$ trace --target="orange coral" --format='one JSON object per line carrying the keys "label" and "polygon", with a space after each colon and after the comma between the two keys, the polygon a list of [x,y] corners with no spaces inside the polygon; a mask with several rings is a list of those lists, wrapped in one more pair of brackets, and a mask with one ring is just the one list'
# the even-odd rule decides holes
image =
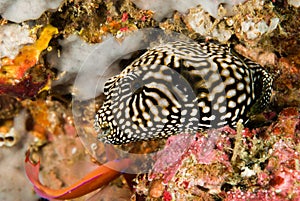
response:
{"label": "orange coral", "polygon": [[43,30],[39,38],[34,44],[26,46],[23,47],[18,54],[15,59],[10,59],[6,57],[1,59],[2,67],[1,65],[0,72],[0,84],[14,84],[19,82],[24,76],[27,70],[34,66],[38,61],[40,55],[42,51],[46,49],[53,35],[58,33],[58,29],[50,25],[47,25]]}
{"label": "orange coral", "polygon": [[66,113],[63,106],[57,102],[53,101],[46,101],[39,99],[34,101],[28,100],[26,100],[22,102],[23,106],[28,109],[32,117],[33,125],[32,132],[31,132],[33,135],[41,140],[46,140],[49,135],[57,135],[65,133],[62,125],[64,121],[62,113]]}
{"label": "orange coral", "polygon": [[113,18],[109,17],[107,17],[106,23],[102,25],[100,29],[100,32],[104,34],[111,33],[111,34],[115,34],[119,33],[119,31],[123,32],[132,31],[136,30],[137,28],[135,24],[130,22],[129,19],[129,14],[127,13],[123,13],[121,19],[114,20]]}

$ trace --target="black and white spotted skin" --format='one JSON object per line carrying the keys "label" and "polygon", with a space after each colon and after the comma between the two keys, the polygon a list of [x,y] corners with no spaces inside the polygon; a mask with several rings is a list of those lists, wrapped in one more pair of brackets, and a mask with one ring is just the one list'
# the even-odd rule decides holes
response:
{"label": "black and white spotted skin", "polygon": [[160,45],[150,49],[124,69],[120,74],[109,79],[104,86],[104,92],[106,100],[96,115],[95,124],[99,140],[107,143],[122,144],[137,141],[161,138],[184,132],[194,133],[202,129],[221,127],[227,125],[234,127],[239,120],[247,121],[250,114],[263,110],[269,102],[272,88],[272,78],[265,69],[247,59],[232,53],[228,46],[211,43],[202,43],[177,41]]}

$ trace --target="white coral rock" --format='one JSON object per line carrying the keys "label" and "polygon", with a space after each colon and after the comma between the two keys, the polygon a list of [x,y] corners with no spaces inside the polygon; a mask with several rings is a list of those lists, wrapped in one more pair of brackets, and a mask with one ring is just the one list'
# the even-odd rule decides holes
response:
{"label": "white coral rock", "polygon": [[220,5],[222,5],[226,10],[226,15],[232,15],[233,13],[233,6],[242,3],[246,1],[244,0],[131,0],[135,5],[142,9],[147,10],[151,10],[155,12],[154,17],[154,19],[159,21],[166,17],[170,17],[171,14],[176,10],[180,12],[181,13],[185,13],[188,9],[198,6],[196,5],[201,5],[203,9],[215,18],[219,18],[218,11]]}
{"label": "white coral rock", "polygon": [[44,12],[47,10],[53,9],[57,9],[61,3],[63,1],[61,0],[0,0],[0,13],[2,17],[8,20],[18,23],[25,21],[34,19],[38,19],[42,14]]}
{"label": "white coral rock", "polygon": [[27,26],[22,26],[15,24],[7,24],[0,27],[0,58],[4,57],[8,57],[12,59],[19,53],[20,48],[24,45],[33,43],[35,41],[34,38],[30,37],[30,31]]}

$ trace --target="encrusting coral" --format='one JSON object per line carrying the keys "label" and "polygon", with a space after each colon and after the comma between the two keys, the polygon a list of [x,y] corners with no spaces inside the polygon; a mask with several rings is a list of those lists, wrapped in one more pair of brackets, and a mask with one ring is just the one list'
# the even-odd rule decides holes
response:
{"label": "encrusting coral", "polygon": [[[277,121],[268,126],[251,130],[247,129],[241,130],[237,132],[231,129],[211,130],[207,133],[198,133],[194,137],[186,134],[170,137],[167,142],[165,148],[156,155],[155,162],[151,173],[146,177],[138,177],[136,180],[136,193],[145,195],[148,198],[153,198],[167,200],[173,200],[184,199],[191,200],[198,199],[213,200],[218,197],[224,200],[298,200],[300,195],[298,181],[300,177],[300,171],[298,165],[300,157],[298,144],[300,131],[300,115],[297,108],[286,108],[280,113]],[[161,193],[153,195],[157,191]]]}

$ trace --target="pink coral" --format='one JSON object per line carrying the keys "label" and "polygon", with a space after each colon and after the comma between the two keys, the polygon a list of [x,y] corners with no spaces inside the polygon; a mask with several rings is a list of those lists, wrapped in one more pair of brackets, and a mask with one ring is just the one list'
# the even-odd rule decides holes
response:
{"label": "pink coral", "polygon": [[[186,198],[187,195],[192,195],[191,199],[200,199],[204,198],[213,200],[213,195],[231,201],[248,200],[252,201],[257,200],[269,201],[286,200],[300,200],[300,170],[299,166],[300,156],[298,152],[300,116],[297,108],[285,108],[279,115],[277,121],[267,127],[254,129],[245,128],[239,133],[233,129],[226,127],[219,129],[211,129],[206,132],[198,133],[194,135],[184,134],[170,137],[164,149],[158,152],[152,172],[148,176],[149,180],[161,181],[165,187],[166,192],[171,193],[174,199]],[[235,152],[236,156],[234,160],[232,156]],[[244,173],[248,170],[249,174]],[[238,149],[234,148],[238,145]]]}
{"label": "pink coral", "polygon": [[183,161],[191,155],[194,155],[199,164],[210,164],[218,162],[222,163],[226,166],[230,166],[228,157],[226,153],[220,150],[214,148],[218,143],[221,150],[224,145],[220,146],[221,144],[230,145],[228,139],[221,136],[221,132],[217,130],[210,130],[207,134],[208,138],[200,133],[194,135],[188,134],[183,134],[175,136],[171,136],[168,140],[165,149],[157,153],[156,160],[152,172],[149,176],[150,179],[156,178],[155,177],[163,172],[163,178],[164,184],[171,180],[181,166]]}
{"label": "pink coral", "polygon": [[269,149],[268,163],[266,165],[263,171],[257,174],[257,185],[255,191],[251,191],[251,185],[245,192],[239,189],[231,190],[226,193],[226,200],[235,201],[244,200],[248,200],[252,201],[257,200],[269,201],[290,200],[300,200],[300,185],[299,187],[300,173],[299,164],[300,157],[297,149],[299,138],[298,132],[299,132],[298,126],[300,121],[298,109],[294,108],[285,108],[279,115],[278,120],[269,127],[267,131],[267,138],[264,142],[266,145],[271,142],[275,136],[275,141]]}
{"label": "pink coral", "polygon": [[244,200],[251,201],[272,201],[278,201],[283,199],[279,197],[278,197],[275,192],[270,193],[269,191],[265,190],[260,190],[254,193],[252,192],[246,191],[248,192],[244,192],[240,190],[235,190],[237,191],[230,191],[226,193],[227,198],[223,201],[246,201]]}
{"label": "pink coral", "polygon": [[292,108],[285,108],[279,115],[278,120],[274,125],[269,128],[269,131],[276,135],[283,135],[286,137],[291,138],[295,138],[296,136],[296,131],[299,129],[297,129],[300,124],[300,115],[298,109],[296,108],[290,107]]}
{"label": "pink coral", "polygon": [[172,200],[172,196],[168,191],[164,191],[163,196],[163,200],[166,201],[171,201]]}

